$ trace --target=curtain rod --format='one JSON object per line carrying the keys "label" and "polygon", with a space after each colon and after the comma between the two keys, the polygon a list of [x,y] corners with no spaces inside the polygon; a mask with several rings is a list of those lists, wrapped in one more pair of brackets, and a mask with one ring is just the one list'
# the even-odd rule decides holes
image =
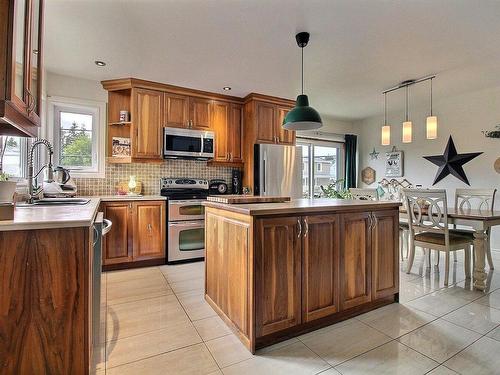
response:
{"label": "curtain rod", "polygon": [[415,84],[434,79],[436,76],[436,74],[434,74],[417,79],[413,79],[404,81],[398,84],[398,85],[383,91],[382,93],[384,94],[404,88]]}

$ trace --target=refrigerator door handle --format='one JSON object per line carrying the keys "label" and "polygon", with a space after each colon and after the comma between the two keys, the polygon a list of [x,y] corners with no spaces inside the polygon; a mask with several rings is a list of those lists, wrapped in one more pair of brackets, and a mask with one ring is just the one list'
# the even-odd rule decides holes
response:
{"label": "refrigerator door handle", "polygon": [[266,193],[266,172],[267,152],[264,151],[263,158],[262,170],[263,169],[262,179],[263,193]]}

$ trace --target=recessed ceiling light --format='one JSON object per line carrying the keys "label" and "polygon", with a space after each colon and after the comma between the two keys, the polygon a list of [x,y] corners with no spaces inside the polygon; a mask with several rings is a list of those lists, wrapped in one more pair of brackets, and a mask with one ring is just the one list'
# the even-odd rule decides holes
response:
{"label": "recessed ceiling light", "polygon": [[230,91],[231,89],[231,87],[227,86],[223,87],[223,90],[226,91]]}
{"label": "recessed ceiling light", "polygon": [[106,66],[106,63],[102,61],[97,60],[96,59],[95,64],[100,67]]}

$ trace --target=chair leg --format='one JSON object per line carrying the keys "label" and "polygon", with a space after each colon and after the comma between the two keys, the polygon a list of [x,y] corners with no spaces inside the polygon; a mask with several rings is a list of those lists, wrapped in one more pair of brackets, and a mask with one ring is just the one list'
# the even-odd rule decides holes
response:
{"label": "chair leg", "polygon": [[441,252],[437,251],[437,259],[436,266],[439,266],[440,262],[440,253]]}
{"label": "chair leg", "polygon": [[470,262],[472,246],[467,246],[465,250],[465,260],[464,262],[466,279],[470,279],[471,277],[471,271]]}
{"label": "chair leg", "polygon": [[431,255],[432,251],[429,247],[428,249],[424,249],[424,252],[427,251],[428,261],[427,269],[428,268],[430,268],[432,263],[431,260]]}
{"label": "chair leg", "polygon": [[409,252],[409,230],[404,230],[403,232],[403,236],[404,246],[406,250],[406,258],[408,258]]}
{"label": "chair leg", "polygon": [[413,265],[415,253],[415,247],[412,242],[409,248],[409,253],[407,267],[406,273],[409,274]]}
{"label": "chair leg", "polygon": [[445,276],[444,285],[447,286],[448,286],[449,276],[449,268],[450,256],[449,251],[445,251]]}
{"label": "chair leg", "polygon": [[399,233],[400,247],[400,252],[401,260],[404,260],[403,250],[404,244],[404,231],[401,229],[399,229]]}

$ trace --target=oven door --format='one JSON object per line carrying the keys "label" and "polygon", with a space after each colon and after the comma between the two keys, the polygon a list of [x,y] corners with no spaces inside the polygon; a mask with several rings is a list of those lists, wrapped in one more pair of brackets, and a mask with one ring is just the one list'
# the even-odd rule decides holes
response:
{"label": "oven door", "polygon": [[168,221],[171,222],[185,220],[204,220],[204,214],[205,212],[204,207],[201,203],[205,200],[168,200]]}
{"label": "oven door", "polygon": [[171,262],[182,260],[204,257],[205,239],[205,230],[204,221],[196,221],[170,222],[168,224],[168,261]]}

